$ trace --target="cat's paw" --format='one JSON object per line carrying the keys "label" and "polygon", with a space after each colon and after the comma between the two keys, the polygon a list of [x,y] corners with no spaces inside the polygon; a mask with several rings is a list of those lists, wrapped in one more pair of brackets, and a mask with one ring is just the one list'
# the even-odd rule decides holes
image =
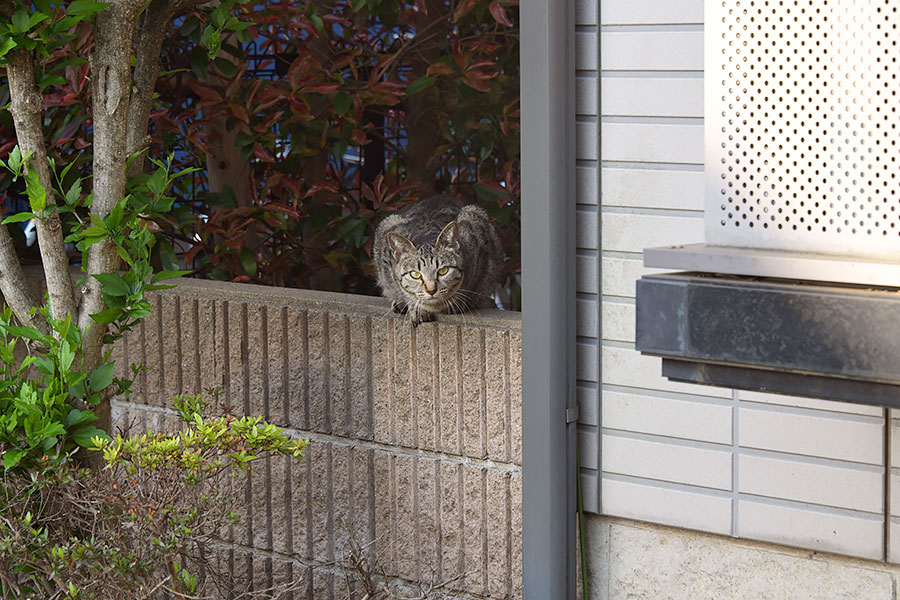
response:
{"label": "cat's paw", "polygon": [[409,316],[413,327],[417,327],[420,323],[427,322],[431,322],[436,320],[436,313],[418,308],[417,308],[410,311]]}
{"label": "cat's paw", "polygon": [[391,309],[392,307],[393,312],[400,314],[406,314],[408,310],[408,305],[404,302],[393,299]]}

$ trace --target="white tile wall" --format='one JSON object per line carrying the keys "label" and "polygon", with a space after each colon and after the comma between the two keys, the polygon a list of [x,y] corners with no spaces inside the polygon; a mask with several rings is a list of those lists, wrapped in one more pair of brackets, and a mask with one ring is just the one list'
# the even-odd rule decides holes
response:
{"label": "white tile wall", "polygon": [[[635,280],[656,270],[643,268],[641,252],[647,246],[695,242],[703,240],[703,0],[578,0],[578,71],[576,83],[578,122],[578,269],[579,401],[582,406],[580,450],[594,460],[592,444],[598,444],[600,473],[582,469],[583,481],[600,487],[584,493],[605,514],[855,556],[900,562],[900,441],[891,441],[891,500],[885,501],[885,441],[888,434],[882,409],[820,400],[781,396],[670,382],[661,376],[660,360],[638,354],[633,348]],[[889,548],[885,548],[885,510],[891,518]],[[900,415],[891,434],[891,440],[900,440]]]}

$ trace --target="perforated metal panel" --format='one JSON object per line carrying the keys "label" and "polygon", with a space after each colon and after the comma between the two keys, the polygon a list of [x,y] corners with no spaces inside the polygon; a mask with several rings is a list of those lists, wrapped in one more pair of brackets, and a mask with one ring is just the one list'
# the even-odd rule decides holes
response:
{"label": "perforated metal panel", "polygon": [[706,184],[706,243],[710,245],[826,253],[891,260],[900,258],[900,148],[898,142],[900,74],[900,0],[707,0],[705,48]]}

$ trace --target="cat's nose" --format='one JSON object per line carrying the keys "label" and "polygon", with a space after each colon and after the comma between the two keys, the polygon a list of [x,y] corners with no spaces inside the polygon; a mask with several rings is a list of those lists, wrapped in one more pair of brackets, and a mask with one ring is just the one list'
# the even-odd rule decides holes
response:
{"label": "cat's nose", "polygon": [[425,289],[426,293],[427,293],[431,296],[435,295],[437,291],[437,287],[436,285],[430,289],[426,284]]}

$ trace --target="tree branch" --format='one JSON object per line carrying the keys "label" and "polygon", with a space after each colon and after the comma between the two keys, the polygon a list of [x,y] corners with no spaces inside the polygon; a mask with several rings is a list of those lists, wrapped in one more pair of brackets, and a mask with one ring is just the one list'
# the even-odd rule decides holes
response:
{"label": "tree branch", "polygon": [[62,228],[56,206],[42,126],[43,99],[35,84],[35,69],[31,52],[25,49],[17,49],[10,53],[7,68],[11,102],[10,108],[20,149],[23,155],[33,153],[25,168],[37,170],[40,182],[46,191],[46,217],[35,219],[36,228],[49,299],[51,316],[60,320],[74,314],[76,305],[74,291],[68,265],[68,258],[63,241]]}
{"label": "tree branch", "polygon": [[[147,8],[141,24],[136,33],[135,48],[136,59],[133,77],[133,85],[130,106],[127,119],[126,153],[129,157],[141,150],[149,144],[147,132],[156,82],[159,74],[159,56],[169,21],[181,3],[177,0],[154,0]],[[144,157],[140,156],[132,161],[129,172],[133,174],[143,171]]]}
{"label": "tree branch", "polygon": [[[97,15],[94,28],[95,46],[91,59],[94,139],[92,215],[104,219],[118,202],[124,198],[126,179],[126,131],[132,84],[130,64],[134,25],[143,4],[138,0],[112,0],[109,6]],[[114,243],[109,239],[105,239],[90,247],[87,268],[88,277],[83,288],[83,299],[78,318],[78,325],[84,333],[82,348],[86,369],[99,365],[106,327],[95,323],[90,315],[102,311],[105,307],[100,291],[102,285],[91,275],[116,272],[120,264]]]}

